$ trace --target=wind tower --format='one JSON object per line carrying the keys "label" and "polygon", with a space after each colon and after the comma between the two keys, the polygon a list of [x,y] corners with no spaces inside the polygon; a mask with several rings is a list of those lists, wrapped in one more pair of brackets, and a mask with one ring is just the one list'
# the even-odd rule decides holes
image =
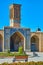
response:
{"label": "wind tower", "polygon": [[16,28],[20,27],[20,9],[21,5],[19,4],[14,4],[10,5],[10,26],[13,27],[18,27]]}

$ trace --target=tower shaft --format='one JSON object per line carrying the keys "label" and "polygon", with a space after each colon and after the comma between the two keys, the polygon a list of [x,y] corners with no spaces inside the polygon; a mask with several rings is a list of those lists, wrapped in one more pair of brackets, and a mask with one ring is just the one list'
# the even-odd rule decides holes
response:
{"label": "tower shaft", "polygon": [[20,6],[22,6],[18,4],[14,4],[10,6],[10,26],[13,27],[20,27]]}

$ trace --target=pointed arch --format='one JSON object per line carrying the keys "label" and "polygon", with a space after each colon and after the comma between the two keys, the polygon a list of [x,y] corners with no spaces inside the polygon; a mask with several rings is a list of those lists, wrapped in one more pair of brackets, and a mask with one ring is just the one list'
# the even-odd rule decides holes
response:
{"label": "pointed arch", "polygon": [[14,33],[10,38],[10,51],[18,51],[18,50],[21,45],[24,49],[24,35],[20,32],[18,31]]}
{"label": "pointed arch", "polygon": [[31,37],[31,51],[39,51],[39,40],[38,36],[35,35]]}
{"label": "pointed arch", "polygon": [[2,35],[0,33],[0,53],[2,51],[3,39]]}

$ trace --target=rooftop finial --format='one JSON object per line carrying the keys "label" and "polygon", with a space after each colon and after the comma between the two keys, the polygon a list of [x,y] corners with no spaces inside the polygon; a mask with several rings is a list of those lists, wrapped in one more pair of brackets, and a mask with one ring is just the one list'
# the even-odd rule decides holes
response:
{"label": "rooftop finial", "polygon": [[38,26],[37,31],[38,32],[42,31],[41,30]]}

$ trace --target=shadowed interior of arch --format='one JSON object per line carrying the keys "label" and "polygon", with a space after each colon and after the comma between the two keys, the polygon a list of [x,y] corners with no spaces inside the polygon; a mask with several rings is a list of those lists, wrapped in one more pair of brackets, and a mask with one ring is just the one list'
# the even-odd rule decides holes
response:
{"label": "shadowed interior of arch", "polygon": [[35,52],[39,51],[39,38],[35,35],[31,37],[31,51],[33,52],[37,51]]}
{"label": "shadowed interior of arch", "polygon": [[1,34],[0,35],[0,52],[2,52],[2,48],[3,38]]}
{"label": "shadowed interior of arch", "polygon": [[22,34],[18,32],[15,32],[10,38],[10,50],[11,52],[15,51],[19,51],[18,50],[20,46],[24,47],[24,38]]}

